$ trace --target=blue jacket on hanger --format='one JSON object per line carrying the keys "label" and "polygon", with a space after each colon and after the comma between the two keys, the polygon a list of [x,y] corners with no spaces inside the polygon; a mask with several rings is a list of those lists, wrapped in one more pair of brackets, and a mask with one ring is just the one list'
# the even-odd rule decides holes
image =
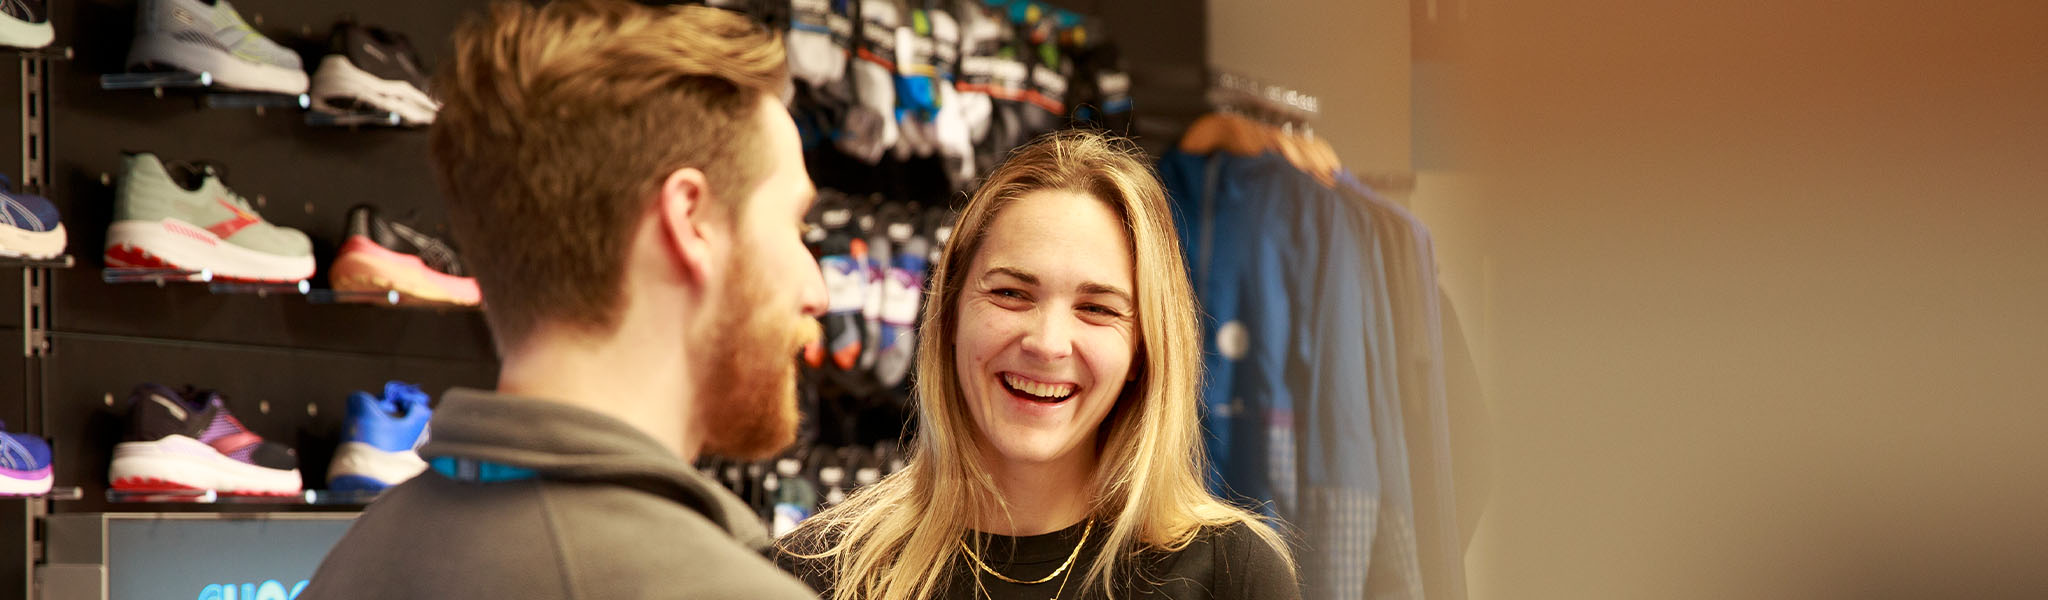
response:
{"label": "blue jacket on hanger", "polygon": [[[1366,315],[1370,306],[1363,280],[1367,248],[1358,228],[1364,216],[1337,192],[1321,185],[1276,154],[1196,156],[1175,151],[1162,158],[1160,171],[1176,207],[1176,220],[1201,302],[1205,376],[1203,394],[1214,490],[1227,497],[1277,502],[1280,515],[1296,512],[1300,486],[1377,490],[1369,395]],[[1391,369],[1375,385],[1392,390]],[[1312,450],[1303,462],[1296,460],[1300,443]]]}
{"label": "blue jacket on hanger", "polygon": [[1406,505],[1405,451],[1387,455],[1375,444],[1401,446],[1399,396],[1385,273],[1369,213],[1272,153],[1249,157],[1170,153],[1161,160],[1160,172],[1176,206],[1176,218],[1203,311],[1205,381],[1203,397],[1213,490],[1227,498],[1258,502],[1263,510],[1289,521],[1302,534],[1304,590],[1312,597],[1362,597],[1375,543],[1384,516],[1382,465],[1394,464],[1398,502]]}

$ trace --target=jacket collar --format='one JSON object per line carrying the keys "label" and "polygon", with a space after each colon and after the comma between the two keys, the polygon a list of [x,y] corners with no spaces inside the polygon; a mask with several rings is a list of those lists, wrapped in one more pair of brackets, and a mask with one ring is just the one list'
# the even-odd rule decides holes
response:
{"label": "jacket collar", "polygon": [[667,498],[698,512],[751,549],[765,548],[772,541],[754,513],[737,497],[663,447],[651,437],[631,425],[605,415],[553,401],[457,387],[445,393],[430,422],[431,438],[419,451],[427,459],[446,457],[486,462],[532,471],[538,479],[616,484]]}

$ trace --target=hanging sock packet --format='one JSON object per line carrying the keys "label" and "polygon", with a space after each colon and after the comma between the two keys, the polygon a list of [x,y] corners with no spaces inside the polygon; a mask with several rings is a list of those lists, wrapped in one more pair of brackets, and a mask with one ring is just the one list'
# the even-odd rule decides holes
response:
{"label": "hanging sock packet", "polygon": [[878,162],[882,154],[897,143],[899,132],[896,120],[895,55],[896,32],[900,16],[893,0],[864,0],[859,3],[852,74],[855,102],[848,114],[838,144],[841,150],[863,162],[871,164]]}
{"label": "hanging sock packet", "polygon": [[[930,11],[922,5],[908,10],[896,31],[897,99],[896,116],[901,136],[893,151],[898,160],[930,156],[936,151],[934,119],[936,115],[938,98],[936,87],[942,80],[938,74],[936,42],[934,38]],[[898,0],[899,11],[905,6]]]}
{"label": "hanging sock packet", "polygon": [[[933,85],[937,96],[937,112],[933,120],[933,143],[953,189],[958,190],[970,185],[975,175],[972,157],[973,143],[964,93],[958,91],[961,33],[959,24],[950,10],[945,9],[939,0],[927,0],[927,13],[932,29],[935,69],[941,79]],[[983,94],[981,109],[986,112],[987,100]]]}

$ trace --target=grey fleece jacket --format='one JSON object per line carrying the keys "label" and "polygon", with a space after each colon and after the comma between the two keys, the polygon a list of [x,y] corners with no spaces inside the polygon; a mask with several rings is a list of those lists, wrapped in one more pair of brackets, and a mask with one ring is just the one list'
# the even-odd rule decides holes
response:
{"label": "grey fleece jacket", "polygon": [[741,501],[633,427],[600,414],[548,401],[457,388],[446,394],[430,424],[432,436],[420,453],[438,466],[389,491],[370,506],[325,559],[300,599],[492,599],[817,598],[802,584],[777,569],[762,554],[771,538]]}

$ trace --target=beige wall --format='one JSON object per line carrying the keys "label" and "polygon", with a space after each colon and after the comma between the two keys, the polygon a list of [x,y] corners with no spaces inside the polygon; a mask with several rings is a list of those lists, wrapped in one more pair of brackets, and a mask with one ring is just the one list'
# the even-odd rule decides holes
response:
{"label": "beige wall", "polygon": [[[2048,222],[2048,3],[2026,0],[1961,3],[1899,2],[1644,3],[1610,0],[1481,3],[1470,7],[1469,52],[1457,68],[1473,91],[1467,173],[1424,173],[1410,201],[1437,232],[1444,275],[1486,384],[1486,411],[1456,425],[1490,441],[1480,468],[1485,507],[1466,558],[1472,598],[2048,598]],[[1213,14],[1212,23],[1272,5],[1244,0]],[[1267,42],[1215,35],[1211,44]],[[1346,73],[1341,59],[1322,72]]]}
{"label": "beige wall", "polygon": [[1313,124],[1315,134],[1327,138],[1348,167],[1366,174],[1405,172],[1410,169],[1410,73],[1407,0],[1209,0],[1208,31],[1210,61],[1217,67],[1317,96],[1324,108]]}

